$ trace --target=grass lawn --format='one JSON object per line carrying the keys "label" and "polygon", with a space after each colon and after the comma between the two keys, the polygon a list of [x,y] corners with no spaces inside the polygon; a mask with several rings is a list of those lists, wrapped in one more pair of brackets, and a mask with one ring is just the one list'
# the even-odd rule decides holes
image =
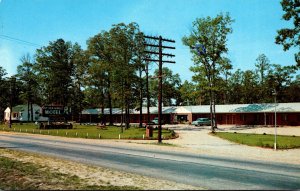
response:
{"label": "grass lawn", "polygon": [[[274,135],[255,134],[241,133],[218,132],[217,132],[214,135],[227,140],[241,144],[243,144],[251,146],[256,146],[268,148],[274,148],[274,143],[275,138]],[[277,148],[280,149],[285,149],[300,148],[300,137],[296,136],[289,136],[277,135]]]}
{"label": "grass lawn", "polygon": [[[50,130],[46,129],[39,129],[39,126],[32,123],[23,123],[25,124],[14,123],[11,129],[5,124],[0,125],[0,131],[12,131],[16,132],[40,134],[57,136],[70,137],[90,138],[93,139],[119,139],[119,134],[121,139],[143,139],[143,134],[146,140],[146,132],[145,128],[130,127],[129,129],[125,130],[121,134],[121,128],[114,126],[107,126],[107,129],[98,129],[97,126],[89,125],[84,125],[74,124],[72,129],[54,129]],[[164,139],[174,138],[175,134],[173,130],[162,129],[162,135]],[[158,130],[154,130],[152,139],[157,139]]]}

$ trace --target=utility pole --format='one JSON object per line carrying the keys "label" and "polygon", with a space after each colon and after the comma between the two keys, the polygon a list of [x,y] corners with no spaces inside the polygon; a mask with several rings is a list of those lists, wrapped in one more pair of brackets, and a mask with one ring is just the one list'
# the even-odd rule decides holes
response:
{"label": "utility pole", "polygon": [[274,117],[275,121],[274,119],[275,132],[274,137],[275,135],[274,142],[274,150],[277,150],[277,115],[276,111],[277,101],[276,99],[277,95],[276,89],[273,90],[275,91],[271,94],[274,95],[275,106],[275,110]]}
{"label": "utility pole", "polygon": [[15,77],[11,77],[10,84],[10,111],[9,124],[9,128],[12,128],[12,119],[13,107],[12,109],[13,105],[12,107],[13,103],[13,99],[15,95],[14,96],[15,92],[15,87],[16,79]]}
{"label": "utility pole", "polygon": [[147,123],[150,122],[150,103],[149,88],[149,79],[148,81],[149,75],[149,62],[146,62],[146,87],[147,103]]}
{"label": "utility pole", "polygon": [[162,43],[165,42],[175,43],[175,40],[165,39],[160,36],[158,37],[148,36],[144,36],[144,38],[149,39],[155,40],[157,42],[158,40],[158,45],[156,44],[150,44],[144,43],[144,45],[150,47],[154,47],[158,48],[158,52],[154,51],[149,51],[147,50],[143,51],[147,54],[155,55],[159,55],[159,59],[157,60],[145,57],[144,60],[147,61],[158,62],[159,64],[159,75],[157,76],[159,80],[159,84],[158,89],[159,93],[158,94],[158,143],[161,143],[162,141],[162,129],[161,125],[162,115],[162,64],[165,63],[175,63],[175,61],[163,60],[163,56],[174,57],[176,56],[172,54],[163,53],[162,51],[163,47],[165,49],[175,49],[175,47],[167,46],[163,46]]}

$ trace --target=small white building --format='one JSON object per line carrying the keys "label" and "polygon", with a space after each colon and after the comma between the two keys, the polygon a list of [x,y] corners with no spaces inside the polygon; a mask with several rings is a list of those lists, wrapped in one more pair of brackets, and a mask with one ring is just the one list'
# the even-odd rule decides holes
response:
{"label": "small white building", "polygon": [[[22,105],[19,105],[12,107],[12,113],[11,110],[8,106],[4,112],[4,121],[9,121],[10,119],[10,113],[11,115],[11,120],[14,121],[27,122],[28,120],[31,121],[31,105],[29,105],[29,114],[28,111],[28,105],[26,104]],[[34,123],[36,121],[40,122],[41,121],[48,121],[48,118],[41,115],[42,113],[42,109],[39,105],[35,104],[32,104],[33,114],[33,119]]]}

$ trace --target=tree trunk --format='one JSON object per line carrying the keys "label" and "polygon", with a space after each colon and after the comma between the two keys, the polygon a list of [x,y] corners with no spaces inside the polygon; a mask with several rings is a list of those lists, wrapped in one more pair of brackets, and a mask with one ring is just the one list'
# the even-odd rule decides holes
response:
{"label": "tree trunk", "polygon": [[[113,125],[112,109],[112,105],[111,90],[110,92],[111,88],[111,82],[109,78],[108,77],[108,82],[107,80],[108,86],[108,97],[109,111],[109,125]],[[108,73],[109,76],[112,74]]]}
{"label": "tree trunk", "polygon": [[27,105],[27,122],[31,121],[30,120],[30,115],[29,117],[30,111],[30,105],[29,98],[28,96]]}
{"label": "tree trunk", "polygon": [[31,100],[30,104],[31,108],[31,122],[33,122],[33,104]]}

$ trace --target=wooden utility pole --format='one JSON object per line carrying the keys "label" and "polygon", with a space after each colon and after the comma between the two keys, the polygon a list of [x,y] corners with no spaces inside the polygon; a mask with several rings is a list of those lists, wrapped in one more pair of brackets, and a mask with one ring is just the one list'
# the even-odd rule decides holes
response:
{"label": "wooden utility pole", "polygon": [[174,40],[166,39],[162,38],[161,36],[157,37],[148,36],[144,36],[144,38],[151,39],[158,41],[158,45],[156,44],[149,44],[145,43],[144,45],[150,47],[156,47],[158,48],[158,52],[153,51],[149,51],[145,50],[144,52],[148,54],[157,55],[159,55],[159,59],[157,60],[149,58],[144,58],[145,61],[159,62],[159,75],[157,76],[159,80],[159,84],[158,91],[159,91],[158,96],[158,143],[161,143],[162,141],[162,129],[161,125],[162,117],[162,74],[162,64],[165,63],[175,63],[175,61],[163,60],[163,56],[174,57],[176,56],[172,54],[163,53],[162,50],[163,48],[166,49],[175,49],[175,47],[167,46],[163,46],[162,43],[162,42],[166,42],[175,43],[175,41]]}
{"label": "wooden utility pole", "polygon": [[13,103],[15,95],[15,89],[16,79],[15,77],[11,77],[10,84],[10,109],[9,124],[9,128],[12,128],[12,119],[13,107]]}

